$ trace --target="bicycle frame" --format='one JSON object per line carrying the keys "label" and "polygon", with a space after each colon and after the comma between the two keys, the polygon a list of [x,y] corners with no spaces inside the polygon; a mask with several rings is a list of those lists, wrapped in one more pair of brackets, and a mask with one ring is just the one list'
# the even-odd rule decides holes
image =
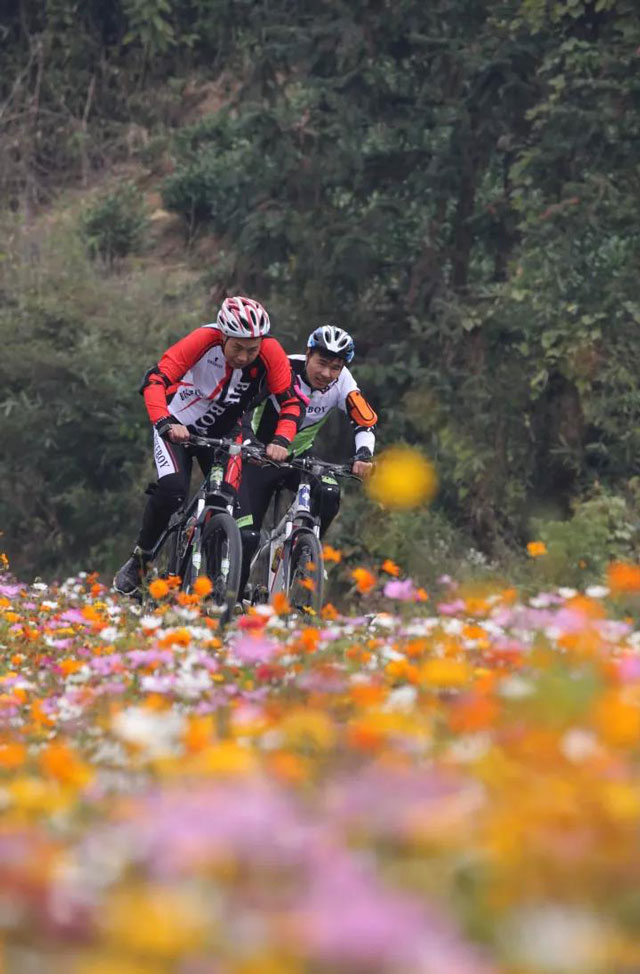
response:
{"label": "bicycle frame", "polygon": [[266,539],[259,547],[252,559],[252,570],[260,557],[268,557],[267,589],[269,598],[286,589],[289,572],[293,538],[297,530],[304,528],[312,531],[319,539],[320,535],[320,521],[311,512],[311,485],[314,478],[320,479],[322,472],[331,472],[338,476],[360,479],[354,476],[343,467],[316,460],[313,458],[281,465],[300,470],[300,481],[294,498],[279,522],[269,533]]}
{"label": "bicycle frame", "polygon": [[193,573],[197,575],[201,566],[202,554],[200,543],[203,527],[211,513],[215,511],[226,511],[233,516],[234,500],[232,495],[223,492],[222,485],[225,483],[237,490],[240,481],[242,465],[242,447],[240,442],[230,442],[222,440],[208,440],[193,437],[190,442],[209,447],[220,447],[228,450],[228,457],[226,463],[214,461],[210,469],[197,490],[189,501],[172,514],[167,526],[153,548],[150,561],[153,562],[169,536],[173,533],[188,533],[183,551],[178,553],[179,569],[183,569],[187,553],[191,550],[191,565]]}
{"label": "bicycle frame", "polygon": [[[270,533],[267,541],[269,561],[268,591],[270,596],[285,589],[285,581],[288,577],[291,548],[291,541],[296,530],[303,526],[310,528],[319,538],[320,530],[319,520],[311,514],[311,481],[308,474],[302,473],[295,497],[280,521]],[[257,558],[264,549],[263,544],[253,558]]]}

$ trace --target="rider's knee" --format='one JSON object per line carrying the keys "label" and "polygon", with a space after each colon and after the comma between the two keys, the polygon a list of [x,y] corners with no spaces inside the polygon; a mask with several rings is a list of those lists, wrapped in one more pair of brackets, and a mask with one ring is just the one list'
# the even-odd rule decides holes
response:
{"label": "rider's knee", "polygon": [[175,475],[168,475],[155,482],[149,484],[145,492],[151,498],[153,503],[159,507],[172,511],[176,510],[185,499],[185,493],[184,484],[181,478]]}
{"label": "rider's knee", "polygon": [[318,493],[318,512],[321,520],[323,532],[333,520],[339,511],[341,495],[340,488],[337,483],[322,483],[321,487]]}
{"label": "rider's knee", "polygon": [[243,553],[250,556],[254,553],[258,546],[260,539],[260,531],[252,527],[242,527],[240,530],[241,539],[243,548]]}

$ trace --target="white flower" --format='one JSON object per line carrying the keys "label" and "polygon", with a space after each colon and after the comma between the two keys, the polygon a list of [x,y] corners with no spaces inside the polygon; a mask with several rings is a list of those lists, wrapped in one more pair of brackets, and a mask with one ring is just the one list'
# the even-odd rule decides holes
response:
{"label": "white flower", "polygon": [[547,903],[522,909],[512,916],[504,930],[504,937],[512,962],[527,969],[552,974],[591,974],[610,969],[606,956],[607,945],[610,940],[609,932],[601,919],[594,914],[582,909],[558,903]]}
{"label": "white flower", "polygon": [[569,600],[577,595],[577,590],[573,588],[565,587],[560,587],[558,590],[558,594],[563,598]]}
{"label": "white flower", "polygon": [[560,742],[560,748],[565,757],[574,763],[578,763],[592,756],[599,746],[595,735],[589,731],[577,728],[572,728],[564,734]]}
{"label": "white flower", "polygon": [[468,734],[460,736],[452,743],[448,749],[449,755],[455,760],[462,763],[469,763],[477,760],[486,754],[489,749],[491,742],[490,734],[483,732],[482,733]]}
{"label": "white flower", "polygon": [[386,711],[398,711],[407,712],[412,710],[415,705],[418,693],[416,687],[411,685],[405,685],[393,689],[389,694],[383,708]]}
{"label": "white flower", "polygon": [[141,628],[146,629],[155,629],[162,626],[162,619],[158,616],[149,614],[147,615],[141,616],[140,620],[139,620]]}
{"label": "white flower", "polygon": [[174,753],[185,725],[185,717],[172,710],[155,713],[139,707],[130,707],[114,715],[112,722],[112,728],[115,734],[125,741],[143,748],[151,758]]}
{"label": "white flower", "polygon": [[451,635],[456,635],[462,632],[465,625],[462,619],[452,618],[446,618],[441,620],[441,627],[446,634]]}
{"label": "white flower", "polygon": [[511,675],[502,680],[499,686],[499,692],[501,696],[510,699],[520,699],[528,696],[533,693],[533,686],[523,678],[516,675]]}
{"label": "white flower", "polygon": [[108,626],[100,631],[100,638],[106,642],[111,642],[115,640],[119,637],[120,633],[117,627],[113,626]]}
{"label": "white flower", "polygon": [[607,586],[597,585],[586,587],[585,594],[591,598],[600,599],[605,598],[610,594],[610,590]]}

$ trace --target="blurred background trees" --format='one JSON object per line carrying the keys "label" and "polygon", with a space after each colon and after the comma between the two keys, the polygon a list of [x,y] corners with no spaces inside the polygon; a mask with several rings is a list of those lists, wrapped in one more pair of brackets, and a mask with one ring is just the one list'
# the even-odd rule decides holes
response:
{"label": "blurred background trees", "polygon": [[[146,421],[135,385],[169,340],[215,315],[216,294],[244,290],[265,302],[286,348],[297,352],[313,324],[331,319],[353,331],[357,344],[356,374],[381,414],[380,440],[417,442],[435,459],[441,478],[441,493],[431,513],[388,518],[354,495],[342,516],[343,542],[358,536],[372,556],[399,554],[415,571],[465,557],[470,547],[498,563],[537,531],[550,539],[559,520],[573,558],[596,570],[599,554],[580,524],[614,515],[620,545],[635,547],[640,406],[635,361],[639,344],[640,194],[640,24],[633,0],[434,0],[353,0],[328,4],[319,0],[123,0],[114,3],[18,0],[8,5],[0,37],[0,185],[5,206],[1,279],[3,439],[0,516],[15,568],[46,573],[81,567],[109,569],[130,539],[149,469]],[[134,185],[175,216],[183,274],[168,274]],[[124,170],[122,186],[96,199],[92,187]],[[323,447],[331,456],[345,446],[336,423]],[[88,192],[78,219],[67,195],[81,187]]]}

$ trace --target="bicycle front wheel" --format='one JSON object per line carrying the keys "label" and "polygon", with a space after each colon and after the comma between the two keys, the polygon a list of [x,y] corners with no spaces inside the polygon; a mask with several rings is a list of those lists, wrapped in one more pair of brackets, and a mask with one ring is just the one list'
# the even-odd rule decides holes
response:
{"label": "bicycle front wheel", "polygon": [[312,530],[300,529],[293,533],[290,553],[287,592],[291,606],[301,612],[319,612],[323,605],[324,583],[324,568],[321,544]]}
{"label": "bicycle front wheel", "polygon": [[242,546],[240,532],[234,518],[227,513],[221,512],[212,516],[203,528],[202,539],[202,568],[213,584],[212,599],[216,605],[223,607],[221,624],[225,623],[231,618],[238,598],[242,561]]}

